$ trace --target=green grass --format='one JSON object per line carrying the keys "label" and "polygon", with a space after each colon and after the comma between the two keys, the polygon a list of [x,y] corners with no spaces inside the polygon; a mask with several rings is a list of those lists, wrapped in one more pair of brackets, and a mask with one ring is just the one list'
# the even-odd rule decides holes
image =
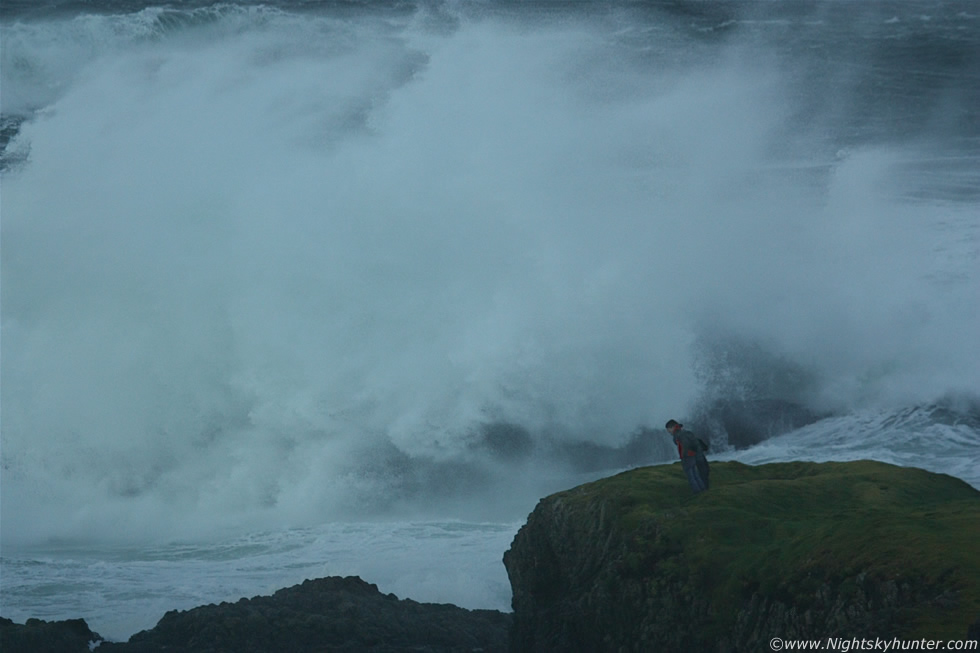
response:
{"label": "green grass", "polygon": [[967,625],[980,616],[980,491],[953,477],[871,461],[843,463],[788,463],[750,466],[735,462],[711,464],[711,490],[693,496],[678,464],[636,469],[558,494],[569,504],[601,500],[621,532],[631,541],[630,554],[624,562],[624,573],[639,578],[674,577],[698,584],[720,606],[739,606],[756,590],[806,610],[809,588],[828,582],[846,592],[849,580],[864,572],[864,578],[899,581],[955,591],[956,604],[908,615],[908,637],[963,637]]}

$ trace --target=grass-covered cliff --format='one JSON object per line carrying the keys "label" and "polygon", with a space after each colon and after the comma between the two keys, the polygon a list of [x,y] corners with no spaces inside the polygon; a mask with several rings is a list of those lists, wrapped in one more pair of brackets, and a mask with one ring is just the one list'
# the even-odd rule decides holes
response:
{"label": "grass-covered cliff", "polygon": [[868,461],[842,463],[792,463],[751,466],[733,462],[712,464],[711,490],[692,496],[678,464],[640,468],[547,497],[539,503],[503,558],[514,590],[513,650],[522,651],[678,650],[719,652],[767,650],[770,638],[879,637],[961,639],[980,615],[980,492],[956,478]]}

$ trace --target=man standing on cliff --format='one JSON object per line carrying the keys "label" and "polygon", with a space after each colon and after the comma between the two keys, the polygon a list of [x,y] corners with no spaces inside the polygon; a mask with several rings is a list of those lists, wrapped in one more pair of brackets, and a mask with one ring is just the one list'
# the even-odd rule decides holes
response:
{"label": "man standing on cliff", "polygon": [[710,472],[707,460],[704,454],[708,449],[708,445],[705,441],[698,438],[690,431],[683,429],[683,425],[675,420],[671,419],[666,424],[666,429],[672,436],[674,442],[677,446],[683,469],[695,494],[708,489]]}

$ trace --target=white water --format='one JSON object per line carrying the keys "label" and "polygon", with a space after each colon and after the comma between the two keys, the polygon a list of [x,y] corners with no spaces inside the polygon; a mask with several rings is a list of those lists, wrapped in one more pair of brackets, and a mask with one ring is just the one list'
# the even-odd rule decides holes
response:
{"label": "white water", "polygon": [[[800,80],[819,63],[771,53],[764,39],[697,41],[681,19],[609,14],[523,21],[430,13],[334,17],[227,6],[196,25],[161,21],[161,10],[4,25],[2,80],[4,112],[42,108],[11,145],[27,162],[4,173],[2,192],[2,471],[3,615],[13,618],[86,616],[95,630],[119,640],[156,622],[165,610],[267,592],[312,576],[357,574],[400,596],[506,610],[510,597],[500,557],[536,498],[583,480],[549,450],[554,442],[620,445],[636,427],[684,417],[703,395],[721,386],[737,397],[758,379],[728,378],[724,360],[704,359],[704,342],[743,341],[806,379],[787,398],[836,417],[730,456],[745,460],[876,458],[955,474],[979,487],[977,429],[927,421],[895,430],[895,417],[950,397],[974,398],[980,385],[978,266],[980,215],[973,200],[922,196],[907,168],[935,169],[967,84],[953,75],[918,132],[851,138],[861,87],[848,77],[871,62],[853,61],[801,92]],[[518,424],[530,436],[530,454],[514,461],[488,452],[480,435],[488,423]]]}
{"label": "white water", "polygon": [[470,609],[485,608],[510,611],[511,590],[501,559],[520,525],[508,524],[449,522],[351,522],[322,525],[312,528],[260,533],[206,543],[170,542],[148,547],[51,546],[35,549],[29,554],[4,557],[2,615],[21,623],[31,617],[49,620],[84,618],[93,630],[111,641],[125,641],[134,633],[153,627],[166,612],[268,594],[313,578],[355,575],[378,585],[380,591],[423,602],[450,603]]}

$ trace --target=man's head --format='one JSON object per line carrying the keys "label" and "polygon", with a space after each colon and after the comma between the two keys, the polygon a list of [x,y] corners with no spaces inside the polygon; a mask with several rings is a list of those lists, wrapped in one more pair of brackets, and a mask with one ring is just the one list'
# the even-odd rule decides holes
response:
{"label": "man's head", "polygon": [[666,423],[665,427],[668,432],[672,434],[683,427],[683,425],[675,420],[671,419]]}

